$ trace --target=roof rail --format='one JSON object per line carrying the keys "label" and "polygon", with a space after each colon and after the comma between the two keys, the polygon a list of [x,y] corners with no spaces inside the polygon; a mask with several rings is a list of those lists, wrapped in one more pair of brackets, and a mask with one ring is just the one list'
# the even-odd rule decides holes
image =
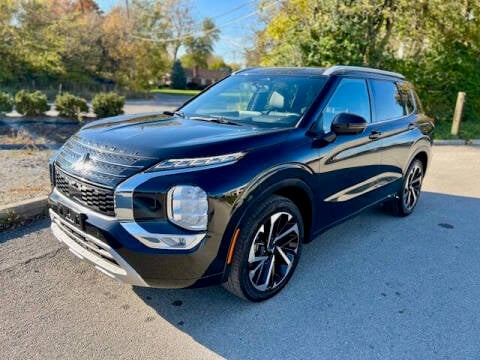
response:
{"label": "roof rail", "polygon": [[242,68],[232,72],[231,75],[233,75],[237,74],[250,70],[257,68],[258,67],[244,67],[246,68]]}
{"label": "roof rail", "polygon": [[328,76],[332,75],[345,73],[350,72],[359,72],[370,73],[388,76],[394,77],[402,79],[406,78],[401,74],[394,72],[387,71],[373,68],[366,67],[350,66],[332,66],[325,69],[323,74]]}

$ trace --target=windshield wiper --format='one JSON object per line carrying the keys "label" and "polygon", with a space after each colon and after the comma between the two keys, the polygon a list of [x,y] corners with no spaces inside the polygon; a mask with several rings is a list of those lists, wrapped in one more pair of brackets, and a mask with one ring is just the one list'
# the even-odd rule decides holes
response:
{"label": "windshield wiper", "polygon": [[192,116],[188,118],[191,120],[207,121],[223,124],[240,126],[242,125],[240,124],[227,119],[224,117],[217,117],[209,116],[211,117],[196,116]]}
{"label": "windshield wiper", "polygon": [[186,115],[181,111],[177,111],[173,112],[169,111],[163,111],[163,114],[166,115],[171,116],[175,116],[175,115],[180,117],[182,118],[186,118]]}

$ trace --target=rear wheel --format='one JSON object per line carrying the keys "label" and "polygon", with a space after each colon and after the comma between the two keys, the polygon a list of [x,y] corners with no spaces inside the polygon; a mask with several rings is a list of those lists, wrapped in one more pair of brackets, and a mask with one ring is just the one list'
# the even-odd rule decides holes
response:
{"label": "rear wheel", "polygon": [[289,199],[279,196],[273,196],[261,204],[257,208],[241,226],[228,280],[224,285],[226,289],[238,296],[251,301],[263,301],[275,295],[287,284],[293,273],[300,257],[304,233],[303,222],[299,210]]}
{"label": "rear wheel", "polygon": [[424,174],[424,170],[423,163],[416,158],[410,165],[404,177],[402,188],[400,192],[395,199],[391,201],[390,205],[392,213],[399,216],[406,216],[412,213],[419,200]]}

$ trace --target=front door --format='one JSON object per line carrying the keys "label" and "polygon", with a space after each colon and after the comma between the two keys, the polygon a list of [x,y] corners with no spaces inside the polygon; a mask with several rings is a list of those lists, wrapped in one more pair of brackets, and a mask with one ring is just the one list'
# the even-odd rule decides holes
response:
{"label": "front door", "polygon": [[371,113],[370,98],[366,80],[358,78],[339,78],[336,88],[320,114],[318,126],[322,126],[325,133],[329,133],[334,117],[340,113],[351,113],[362,116],[369,123],[362,133],[356,134],[338,135],[334,141],[320,149],[320,164],[316,195],[316,199],[319,209],[317,223],[319,228],[324,228],[362,209],[375,201],[376,190],[381,182],[381,158],[377,148],[377,125],[371,121]]}

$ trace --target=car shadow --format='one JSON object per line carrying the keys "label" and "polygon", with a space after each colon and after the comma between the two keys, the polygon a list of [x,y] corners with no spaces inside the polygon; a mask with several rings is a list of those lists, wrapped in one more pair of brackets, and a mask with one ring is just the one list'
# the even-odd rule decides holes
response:
{"label": "car shadow", "polygon": [[134,287],[133,291],[163,318],[207,348],[226,358],[425,358],[453,357],[474,351],[478,356],[480,349],[475,340],[479,338],[480,316],[472,317],[471,310],[480,308],[480,281],[471,279],[480,279],[480,248],[478,244],[478,220],[480,216],[480,199],[427,192],[423,192],[421,200],[414,214],[405,218],[392,217],[378,208],[370,209],[326,232],[305,246],[299,266],[287,287],[275,297],[263,303],[249,303],[230,294],[220,286],[200,289],[168,290]]}
{"label": "car shadow", "polygon": [[0,232],[0,244],[2,244],[15,239],[44,229],[50,226],[50,221],[46,219],[38,221],[36,221],[30,224],[22,226],[18,228],[11,229],[7,229]]}

